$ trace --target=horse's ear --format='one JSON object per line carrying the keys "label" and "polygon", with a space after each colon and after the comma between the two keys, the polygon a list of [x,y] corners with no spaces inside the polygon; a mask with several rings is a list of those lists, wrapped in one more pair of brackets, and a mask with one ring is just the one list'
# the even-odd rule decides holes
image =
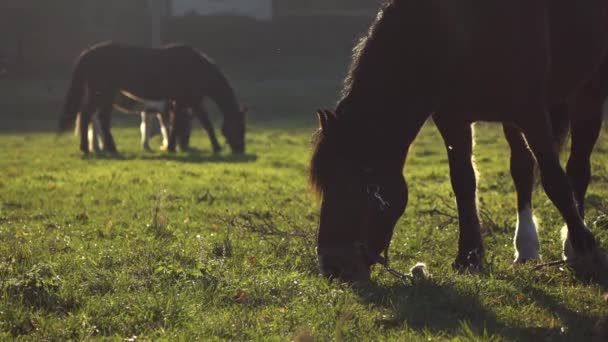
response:
{"label": "horse's ear", "polygon": [[330,134],[331,132],[335,130],[336,119],[334,114],[331,112],[327,110],[318,110],[317,113],[318,118],[320,127],[323,134],[326,135]]}

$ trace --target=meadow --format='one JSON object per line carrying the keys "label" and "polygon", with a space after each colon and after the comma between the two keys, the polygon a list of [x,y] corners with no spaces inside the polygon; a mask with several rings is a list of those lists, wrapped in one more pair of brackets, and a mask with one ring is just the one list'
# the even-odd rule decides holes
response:
{"label": "meadow", "polygon": [[[239,79],[236,88],[253,113],[247,131],[247,152],[244,156],[213,155],[207,138],[197,123],[192,142],[193,152],[173,154],[141,152],[136,119],[115,115],[117,123],[113,131],[121,154],[81,156],[75,136],[52,133],[57,112],[33,107],[2,127],[0,135],[0,340],[230,340],[347,340],[455,340],[516,341],[602,340],[608,338],[608,307],[601,286],[579,282],[567,268],[553,267],[534,272],[533,265],[514,266],[512,242],[516,217],[516,199],[508,167],[508,150],[499,125],[477,124],[475,157],[479,174],[479,201],[487,251],[485,272],[477,275],[457,275],[450,267],[456,252],[458,227],[444,144],[432,123],[428,122],[412,148],[404,171],[410,187],[410,204],[396,228],[392,249],[393,267],[406,271],[417,262],[426,262],[433,277],[412,283],[400,281],[376,266],[372,275],[375,285],[357,289],[320,277],[316,263],[315,243],[319,206],[307,183],[311,137],[316,128],[314,112],[317,107],[331,106],[338,91],[337,77],[326,81],[302,77],[292,81]],[[605,129],[593,156],[593,181],[588,194],[586,222],[608,248],[608,144]],[[561,254],[559,231],[564,222],[542,191],[536,191],[534,204],[540,227],[543,260],[558,260]]]}

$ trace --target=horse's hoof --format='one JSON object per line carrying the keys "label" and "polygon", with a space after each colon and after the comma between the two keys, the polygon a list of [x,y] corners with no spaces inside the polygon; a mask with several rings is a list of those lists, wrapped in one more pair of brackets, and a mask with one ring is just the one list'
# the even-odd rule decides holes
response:
{"label": "horse's hoof", "polygon": [[162,146],[161,147],[160,145],[159,150],[164,152],[168,151],[168,147],[164,145]]}
{"label": "horse's hoof", "polygon": [[578,279],[584,282],[594,282],[608,287],[608,257],[604,251],[598,247],[593,250],[584,254],[576,254],[575,258],[568,260],[568,264]]}
{"label": "horse's hoof", "polygon": [[462,274],[469,273],[474,274],[483,272],[483,253],[481,253],[476,249],[465,254],[462,254],[458,256],[452,265],[453,269],[458,273]]}
{"label": "horse's hoof", "polygon": [[575,260],[580,256],[584,256],[588,254],[592,254],[597,248],[598,244],[593,234],[586,228],[575,235],[570,234],[566,226],[562,227],[561,236],[563,243],[563,259],[566,261]]}
{"label": "horse's hoof", "polygon": [[517,255],[514,260],[513,263],[519,265],[525,264],[531,262],[537,262],[541,261],[541,259],[540,255],[537,255],[529,257],[525,257],[522,255]]}

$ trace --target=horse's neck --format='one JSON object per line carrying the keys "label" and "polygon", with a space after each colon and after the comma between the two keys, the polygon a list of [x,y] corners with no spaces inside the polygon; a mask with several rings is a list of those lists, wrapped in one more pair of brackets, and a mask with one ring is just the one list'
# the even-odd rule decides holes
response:
{"label": "horse's neck", "polygon": [[401,165],[409,147],[417,135],[430,113],[420,108],[408,107],[402,99],[381,94],[358,94],[354,93],[341,101],[338,107],[338,121],[343,122],[350,132],[351,137],[356,137],[358,146],[364,146],[364,153],[369,154],[372,159],[378,157],[382,158],[387,157],[389,162],[398,161]]}
{"label": "horse's neck", "polygon": [[239,107],[237,102],[235,93],[229,84],[223,79],[222,82],[216,86],[214,91],[210,92],[208,95],[211,100],[216,103],[216,104],[221,111],[225,117],[232,116],[239,111]]}

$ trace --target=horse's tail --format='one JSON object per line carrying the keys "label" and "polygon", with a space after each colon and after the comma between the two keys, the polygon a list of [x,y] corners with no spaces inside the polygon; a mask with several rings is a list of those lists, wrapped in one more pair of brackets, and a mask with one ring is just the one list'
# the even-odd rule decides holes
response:
{"label": "horse's tail", "polygon": [[58,129],[60,133],[67,131],[71,128],[76,120],[86,94],[86,78],[85,71],[83,67],[83,57],[86,55],[81,55],[74,69],[72,77],[64,105],[62,114],[60,118]]}

